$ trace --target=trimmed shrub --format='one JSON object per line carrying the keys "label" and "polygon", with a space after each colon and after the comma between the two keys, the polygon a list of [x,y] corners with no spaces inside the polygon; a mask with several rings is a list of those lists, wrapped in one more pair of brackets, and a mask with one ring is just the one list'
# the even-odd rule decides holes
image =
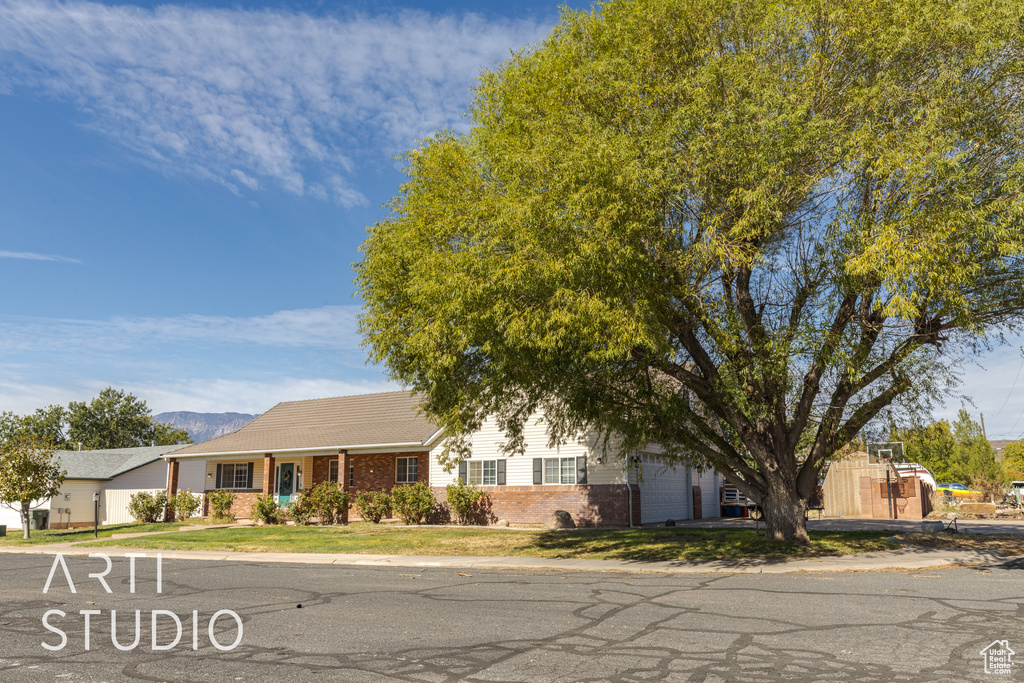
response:
{"label": "trimmed shrub", "polygon": [[163,491],[153,494],[143,491],[130,495],[129,512],[136,521],[150,523],[159,521],[163,518],[165,510],[168,506],[167,493]]}
{"label": "trimmed shrub", "polygon": [[383,519],[391,514],[392,508],[392,499],[386,491],[361,492],[355,499],[355,504],[361,516],[365,519],[377,524]]}
{"label": "trimmed shrub", "polygon": [[431,513],[435,505],[436,501],[429,487],[422,481],[412,485],[397,486],[392,489],[391,494],[393,511],[407,524],[421,524],[426,517]]}
{"label": "trimmed shrub", "polygon": [[169,506],[173,508],[176,518],[182,520],[189,518],[195,515],[202,508],[202,498],[188,490],[179,490],[175,496],[169,500]]}
{"label": "trimmed shrub", "polygon": [[341,522],[343,515],[350,505],[350,498],[347,492],[343,491],[337,483],[327,481],[319,484],[307,494],[314,512],[321,525],[332,525]]}
{"label": "trimmed shrub", "polygon": [[301,493],[294,499],[292,503],[287,509],[289,515],[295,524],[304,526],[312,524],[312,520],[315,512],[315,506],[310,495],[306,493]]}
{"label": "trimmed shrub", "polygon": [[479,490],[474,486],[459,480],[458,484],[449,484],[446,488],[446,495],[448,507],[458,524],[466,525],[480,522],[482,516],[486,520],[485,508],[486,498],[484,492]]}
{"label": "trimmed shrub", "polygon": [[254,519],[268,525],[279,524],[281,521],[280,511],[274,498],[270,495],[257,494],[256,501],[251,508],[251,514]]}
{"label": "trimmed shrub", "polygon": [[218,489],[208,494],[211,508],[211,517],[224,520],[235,518],[229,512],[232,504],[235,498],[235,494],[229,490]]}

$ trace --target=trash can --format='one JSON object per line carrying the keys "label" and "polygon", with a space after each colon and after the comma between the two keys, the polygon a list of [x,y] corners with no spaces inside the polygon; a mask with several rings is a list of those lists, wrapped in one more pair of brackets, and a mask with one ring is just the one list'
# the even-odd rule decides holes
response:
{"label": "trash can", "polygon": [[2,537],[6,536],[6,532],[7,528],[6,525],[0,525],[0,537]]}
{"label": "trash can", "polygon": [[35,530],[48,529],[48,518],[49,510],[31,510],[30,529]]}

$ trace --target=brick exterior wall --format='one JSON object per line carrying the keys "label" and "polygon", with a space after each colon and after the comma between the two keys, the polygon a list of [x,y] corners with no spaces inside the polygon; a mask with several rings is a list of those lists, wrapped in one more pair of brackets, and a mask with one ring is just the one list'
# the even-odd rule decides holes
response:
{"label": "brick exterior wall", "polygon": [[[342,475],[347,491],[365,491],[390,490],[397,485],[396,479],[397,457],[417,457],[417,482],[429,483],[429,455],[427,451],[420,452],[357,454],[348,454],[347,457],[354,467],[353,487],[348,487],[348,472]],[[326,465],[322,479],[317,478],[317,467],[314,459],[314,485],[327,479]]]}
{"label": "brick exterior wall", "polygon": [[332,455],[330,456],[314,456],[312,470],[312,487],[329,480],[330,462],[334,461],[338,461],[338,456]]}
{"label": "brick exterior wall", "polygon": [[[600,485],[561,485],[481,487],[490,500],[490,521],[507,520],[513,524],[543,524],[554,510],[564,510],[570,513],[577,526],[629,526],[628,490],[625,484],[605,484]],[[633,494],[634,524],[640,525],[640,492],[634,485]],[[446,488],[435,486],[432,490],[437,499],[443,502],[446,498]]]}
{"label": "brick exterior wall", "polygon": [[[262,493],[262,489],[234,489],[235,497],[229,512],[237,518],[251,518],[251,508],[255,504],[257,495]],[[209,494],[213,492],[213,488],[204,492],[203,513],[204,516],[209,516],[211,512],[209,500]]]}

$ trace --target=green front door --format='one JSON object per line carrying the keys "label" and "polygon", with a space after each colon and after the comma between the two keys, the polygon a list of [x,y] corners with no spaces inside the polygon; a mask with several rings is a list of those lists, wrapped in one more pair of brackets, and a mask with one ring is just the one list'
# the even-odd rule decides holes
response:
{"label": "green front door", "polygon": [[282,463],[279,469],[279,482],[278,486],[279,502],[280,506],[285,506],[290,503],[294,490],[294,463]]}

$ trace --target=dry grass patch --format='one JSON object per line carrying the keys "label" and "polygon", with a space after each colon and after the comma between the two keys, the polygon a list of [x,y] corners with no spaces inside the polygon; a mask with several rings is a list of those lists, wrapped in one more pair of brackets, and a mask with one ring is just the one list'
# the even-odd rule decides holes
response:
{"label": "dry grass patch", "polygon": [[908,533],[894,537],[902,542],[916,546],[950,549],[965,549],[1001,552],[1006,555],[1024,555],[1024,535],[1004,534],[934,534]]}

